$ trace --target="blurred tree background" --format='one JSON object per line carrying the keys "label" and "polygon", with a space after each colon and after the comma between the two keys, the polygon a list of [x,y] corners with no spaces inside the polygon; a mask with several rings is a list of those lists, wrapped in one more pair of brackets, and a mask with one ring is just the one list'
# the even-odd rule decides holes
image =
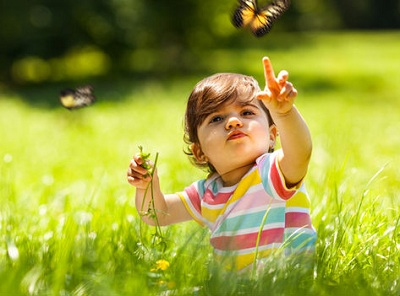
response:
{"label": "blurred tree background", "polygon": [[5,84],[26,84],[75,80],[91,77],[104,77],[120,74],[158,75],[202,71],[205,66],[201,63],[207,50],[218,48],[239,48],[288,46],[287,42],[274,44],[274,40],[283,32],[301,32],[313,30],[357,30],[396,29],[400,28],[400,0],[325,0],[293,0],[290,9],[275,25],[269,36],[258,39],[252,36],[248,31],[238,30],[232,26],[230,20],[233,9],[237,4],[236,0],[94,0],[70,0],[66,1],[48,0],[0,0],[0,80]]}

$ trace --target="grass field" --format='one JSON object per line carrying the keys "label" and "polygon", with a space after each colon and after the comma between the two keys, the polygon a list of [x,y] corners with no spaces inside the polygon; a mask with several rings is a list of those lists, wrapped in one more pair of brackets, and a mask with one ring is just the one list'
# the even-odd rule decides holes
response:
{"label": "grass field", "polygon": [[263,85],[261,59],[265,55],[270,56],[276,71],[286,68],[299,93],[296,103],[310,126],[314,144],[313,156],[306,182],[312,201],[312,219],[318,232],[317,259],[313,267],[305,268],[294,259],[271,258],[269,267],[257,282],[247,282],[234,278],[230,281],[210,280],[208,266],[211,259],[207,231],[193,222],[162,228],[168,246],[164,252],[151,242],[154,230],[140,223],[133,201],[134,188],[127,184],[125,174],[130,158],[140,144],[154,156],[159,151],[158,167],[164,192],[172,192],[180,190],[205,174],[190,165],[183,152],[182,123],[187,96],[200,77],[191,76],[167,80],[117,81],[95,85],[98,102],[90,108],[69,112],[56,104],[59,89],[51,85],[11,90],[4,87],[0,100],[0,295],[159,295],[164,291],[166,295],[400,295],[400,159],[398,151],[400,144],[400,54],[400,32],[364,33],[344,33],[309,34],[302,36],[290,36],[296,44],[287,49],[216,50],[206,54],[202,64],[209,65],[210,73],[221,71],[237,71],[255,76]]}

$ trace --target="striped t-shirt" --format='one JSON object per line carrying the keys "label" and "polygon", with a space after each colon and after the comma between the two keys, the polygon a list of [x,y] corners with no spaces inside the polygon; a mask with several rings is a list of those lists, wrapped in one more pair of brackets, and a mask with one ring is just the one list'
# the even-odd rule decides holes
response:
{"label": "striped t-shirt", "polygon": [[[286,254],[306,250],[313,250],[316,237],[316,232],[312,225],[310,215],[310,202],[303,184],[291,189],[286,188],[284,179],[277,162],[276,152],[264,154],[257,159],[255,164],[246,174],[237,185],[223,188],[221,177],[216,173],[205,179],[197,181],[188,187],[179,195],[192,217],[200,224],[208,226],[211,231],[210,242],[214,249],[214,253],[218,259],[224,260],[223,264],[228,268],[241,269],[253,263],[256,254],[258,259],[268,256],[272,251],[283,250]],[[265,219],[263,226],[260,226]]]}

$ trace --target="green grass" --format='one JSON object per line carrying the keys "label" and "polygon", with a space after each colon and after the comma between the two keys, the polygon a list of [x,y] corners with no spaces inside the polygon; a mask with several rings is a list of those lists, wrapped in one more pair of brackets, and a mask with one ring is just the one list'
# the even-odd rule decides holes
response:
{"label": "green grass", "polygon": [[[172,192],[180,190],[205,174],[190,165],[183,152],[182,123],[186,99],[198,77],[185,77],[168,81],[152,80],[103,84],[97,87],[98,102],[90,108],[70,112],[55,105],[57,93],[52,86],[10,91],[0,97],[0,295],[158,295],[161,291],[169,290],[181,295],[400,295],[400,203],[398,198],[400,173],[399,147],[400,67],[400,32],[384,33],[340,33],[286,36],[295,43],[286,50],[275,49],[236,51],[216,50],[206,54],[203,64],[209,63],[210,74],[216,71],[238,71],[256,76],[262,85],[261,56],[270,55],[276,70],[286,68],[300,94],[296,102],[310,126],[314,143],[313,156],[306,182],[312,199],[312,218],[318,233],[316,262],[312,267],[305,268],[299,258],[281,259],[271,258],[269,266],[256,283],[235,278],[229,281],[216,277],[209,279],[210,249],[206,230],[191,222],[163,228],[169,246],[164,253],[151,242],[154,229],[140,223],[134,204],[134,188],[127,184],[125,174],[130,158],[140,144],[154,156],[159,151],[158,167],[164,191]],[[171,264],[165,271],[158,269],[156,261],[165,259]]]}

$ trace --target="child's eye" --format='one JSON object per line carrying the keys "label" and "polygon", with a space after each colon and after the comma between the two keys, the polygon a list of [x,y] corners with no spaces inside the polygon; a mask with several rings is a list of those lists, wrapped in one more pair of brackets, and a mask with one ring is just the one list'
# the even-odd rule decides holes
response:
{"label": "child's eye", "polygon": [[210,121],[210,123],[214,123],[219,122],[223,120],[223,117],[218,115],[217,116],[213,116]]}
{"label": "child's eye", "polygon": [[242,113],[243,116],[250,116],[255,114],[255,112],[251,110],[244,110]]}

